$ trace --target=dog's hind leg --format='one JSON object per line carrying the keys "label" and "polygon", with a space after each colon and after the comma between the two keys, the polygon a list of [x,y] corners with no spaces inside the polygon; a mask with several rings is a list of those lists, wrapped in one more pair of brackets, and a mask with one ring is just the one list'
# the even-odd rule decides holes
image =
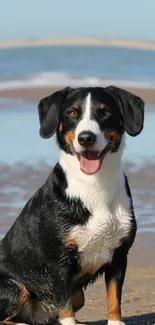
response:
{"label": "dog's hind leg", "polygon": [[17,315],[28,300],[30,295],[29,294],[29,293],[24,285],[19,283],[12,279],[0,279],[0,321],[6,324],[7,323],[11,322],[11,319]]}

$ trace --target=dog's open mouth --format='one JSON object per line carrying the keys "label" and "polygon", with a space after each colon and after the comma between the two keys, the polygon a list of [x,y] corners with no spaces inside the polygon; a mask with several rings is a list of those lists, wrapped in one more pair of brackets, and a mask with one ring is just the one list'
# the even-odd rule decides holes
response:
{"label": "dog's open mouth", "polygon": [[100,168],[104,158],[109,151],[110,149],[110,145],[108,142],[106,146],[100,153],[99,151],[91,150],[87,150],[77,154],[77,156],[79,160],[81,169],[85,174],[90,175],[94,174],[98,172]]}
{"label": "dog's open mouth", "polygon": [[80,152],[79,157],[80,165],[81,169],[84,173],[89,175],[97,173],[100,168],[101,164],[101,159],[99,157],[99,152],[97,151],[85,151],[81,153]]}

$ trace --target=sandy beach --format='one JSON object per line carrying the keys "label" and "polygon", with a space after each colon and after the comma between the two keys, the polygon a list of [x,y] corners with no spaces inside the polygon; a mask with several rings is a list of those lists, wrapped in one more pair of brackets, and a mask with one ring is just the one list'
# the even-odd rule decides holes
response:
{"label": "sandy beach", "polygon": [[[21,98],[25,100],[26,101],[32,102],[36,102],[37,103],[41,98],[46,96],[59,89],[61,88],[56,87],[54,88],[50,87],[42,87],[38,88],[32,88],[14,89],[4,90],[0,90],[0,97],[15,98]],[[146,103],[151,104],[155,104],[155,89],[148,89],[136,88],[132,88],[122,87],[142,98]]]}

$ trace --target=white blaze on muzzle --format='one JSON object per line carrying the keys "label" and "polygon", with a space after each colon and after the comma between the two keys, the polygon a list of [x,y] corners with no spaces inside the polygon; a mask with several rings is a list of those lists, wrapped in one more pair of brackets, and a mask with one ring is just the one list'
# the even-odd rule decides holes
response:
{"label": "white blaze on muzzle", "polygon": [[[75,138],[73,142],[73,144],[75,152],[79,154],[80,159],[80,165],[83,172],[87,174],[93,174],[97,172],[100,168],[101,162],[99,158],[98,157],[100,152],[104,149],[107,144],[107,142],[105,138],[104,139],[104,134],[100,129],[98,122],[92,119],[91,118],[91,110],[93,104],[91,100],[91,96],[90,92],[87,96],[85,101],[84,112],[83,116],[81,120],[78,124],[76,129],[75,130]],[[91,146],[87,148],[86,148],[79,143],[78,138],[80,134],[81,133],[85,131],[91,132],[96,135],[96,139],[95,143]]]}
{"label": "white blaze on muzzle", "polygon": [[93,150],[95,150],[99,151],[103,150],[107,143],[107,141],[105,140],[103,132],[101,132],[99,125],[96,120],[91,119],[91,111],[92,107],[91,94],[89,93],[86,98],[85,103],[84,112],[83,116],[81,120],[78,124],[76,129],[75,130],[75,138],[73,143],[75,151],[78,153],[82,152],[86,149],[80,145],[78,141],[78,137],[81,132],[85,131],[89,131],[93,132],[96,136],[96,142],[94,146],[93,145]]}

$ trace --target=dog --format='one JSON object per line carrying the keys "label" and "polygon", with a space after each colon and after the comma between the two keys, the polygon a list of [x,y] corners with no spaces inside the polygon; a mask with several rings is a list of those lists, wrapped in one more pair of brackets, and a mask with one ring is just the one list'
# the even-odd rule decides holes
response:
{"label": "dog", "polygon": [[121,314],[121,294],[126,270],[128,253],[134,241],[137,227],[134,212],[133,204],[128,181],[121,164],[121,159],[125,143],[125,131],[131,136],[137,136],[143,129],[144,113],[144,103],[142,99],[122,89],[112,86],[106,88],[96,87],[72,89],[68,87],[58,91],[40,101],[38,108],[41,138],[50,138],[56,133],[57,143],[60,149],[60,157],[52,172],[45,183],[27,203],[18,218],[0,243],[0,321],[6,325],[23,323],[43,325],[55,323],[58,319],[62,325],[76,325],[75,314],[84,304],[84,291],[87,286],[105,273],[108,310],[108,325],[123,325]]}

